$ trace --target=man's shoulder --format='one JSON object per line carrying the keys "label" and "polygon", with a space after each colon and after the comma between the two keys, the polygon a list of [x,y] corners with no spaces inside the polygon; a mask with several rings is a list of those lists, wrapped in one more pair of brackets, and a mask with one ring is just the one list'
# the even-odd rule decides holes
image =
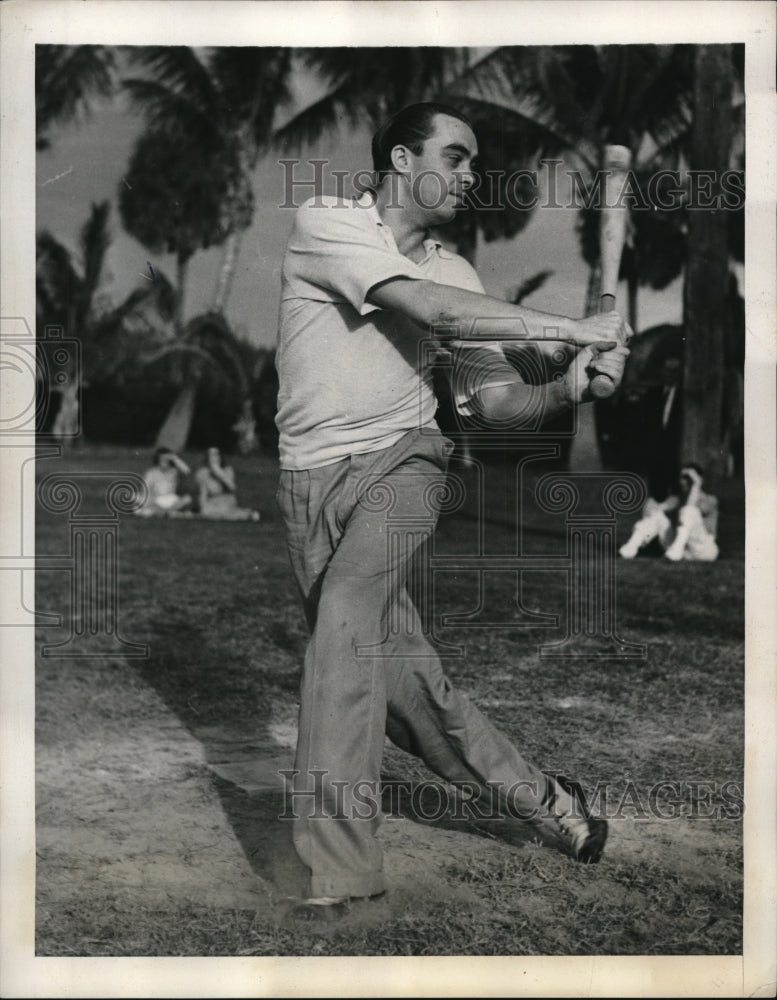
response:
{"label": "man's shoulder", "polygon": [[298,209],[299,212],[306,212],[311,210],[338,209],[358,209],[361,207],[358,203],[357,199],[338,195],[322,195],[313,196],[301,203]]}
{"label": "man's shoulder", "polygon": [[334,195],[316,195],[306,200],[297,208],[297,219],[315,218],[320,219],[326,219],[334,217],[343,216],[351,218],[355,217],[367,219],[369,206],[364,204],[360,199]]}
{"label": "man's shoulder", "polygon": [[331,195],[318,195],[308,199],[298,207],[295,217],[295,227],[297,234],[317,236],[333,232],[353,231],[360,230],[367,231],[375,228],[367,207],[357,199]]}

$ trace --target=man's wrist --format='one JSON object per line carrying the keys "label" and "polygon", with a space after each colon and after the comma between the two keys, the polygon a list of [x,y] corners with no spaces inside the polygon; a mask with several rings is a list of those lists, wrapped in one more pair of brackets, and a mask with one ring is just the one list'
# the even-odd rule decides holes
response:
{"label": "man's wrist", "polygon": [[573,408],[576,404],[573,394],[569,388],[567,376],[550,383],[550,397],[552,406],[556,407],[560,410]]}
{"label": "man's wrist", "polygon": [[576,320],[563,316],[539,313],[534,316],[535,323],[533,332],[535,337],[539,336],[539,342],[562,342],[566,344],[574,343],[576,339]]}
{"label": "man's wrist", "polygon": [[558,330],[558,338],[552,338],[553,331],[551,326],[549,326],[549,337],[552,339],[557,339],[569,342],[574,342],[576,338],[576,333],[577,321],[568,317],[561,316],[556,318],[556,323]]}

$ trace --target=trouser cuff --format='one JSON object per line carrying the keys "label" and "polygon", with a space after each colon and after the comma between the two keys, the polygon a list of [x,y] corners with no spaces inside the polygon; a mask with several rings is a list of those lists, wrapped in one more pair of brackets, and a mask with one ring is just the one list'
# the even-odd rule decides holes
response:
{"label": "trouser cuff", "polygon": [[383,871],[371,873],[328,876],[311,876],[310,885],[310,896],[315,897],[362,897],[375,895],[384,892],[386,888]]}

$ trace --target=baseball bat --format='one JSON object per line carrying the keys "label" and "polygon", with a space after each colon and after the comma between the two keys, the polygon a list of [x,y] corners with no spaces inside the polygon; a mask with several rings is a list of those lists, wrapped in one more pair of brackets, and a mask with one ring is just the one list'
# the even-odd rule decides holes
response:
{"label": "baseball bat", "polygon": [[[631,152],[628,147],[617,145],[607,145],[604,152],[603,165],[605,171],[604,190],[604,203],[600,216],[601,313],[614,311],[621,258],[626,235],[629,208],[621,203],[631,161]],[[608,376],[600,373],[594,376],[589,383],[589,390],[596,399],[608,398],[615,390],[615,385]]]}

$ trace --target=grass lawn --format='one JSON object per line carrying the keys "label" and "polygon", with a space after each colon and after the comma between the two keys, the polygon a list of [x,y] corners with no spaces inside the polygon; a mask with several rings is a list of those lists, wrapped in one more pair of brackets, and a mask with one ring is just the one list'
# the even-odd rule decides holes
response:
{"label": "grass lawn", "polygon": [[[588,868],[492,824],[463,822],[448,813],[431,820],[418,799],[392,802],[382,829],[390,893],[366,918],[355,915],[324,929],[288,924],[284,898],[300,884],[281,811],[277,768],[292,765],[297,691],[306,634],[275,508],[276,462],[256,457],[235,460],[241,504],[262,510],[260,524],[120,518],[119,627],[124,640],[149,645],[148,657],[39,657],[36,669],[37,811],[37,954],[65,956],[266,955],[526,955],[741,954],[744,629],[742,485],[721,488],[721,559],[712,565],[670,564],[644,557],[617,566],[617,613],[620,638],[648,647],[645,659],[541,658],[537,647],[558,636],[538,627],[515,628],[515,577],[503,572],[488,576],[483,597],[492,619],[506,627],[446,628],[438,636],[466,646],[466,656],[446,660],[448,674],[538,765],[573,776],[612,824],[608,848],[600,865]],[[38,478],[57,472],[87,473],[85,510],[97,511],[104,478],[144,470],[148,455],[125,449],[81,449],[38,463]],[[528,474],[524,499],[524,551],[564,554],[564,515],[542,513],[531,499],[535,476]],[[70,631],[68,574],[47,569],[36,574],[37,607],[65,615],[62,626],[40,629],[37,645],[67,640]],[[486,533],[487,552],[516,551],[507,474],[496,472]],[[523,574],[522,607],[564,616],[567,584],[563,573],[548,571]],[[443,572],[436,581],[435,608],[447,612],[473,610],[479,598],[473,573]],[[436,552],[472,553],[475,508],[468,504],[440,521]],[[38,555],[64,554],[68,548],[68,515],[42,510],[37,521]],[[431,776],[420,763],[387,744],[384,777],[424,786]],[[627,534],[631,518],[618,519],[619,541]]]}

